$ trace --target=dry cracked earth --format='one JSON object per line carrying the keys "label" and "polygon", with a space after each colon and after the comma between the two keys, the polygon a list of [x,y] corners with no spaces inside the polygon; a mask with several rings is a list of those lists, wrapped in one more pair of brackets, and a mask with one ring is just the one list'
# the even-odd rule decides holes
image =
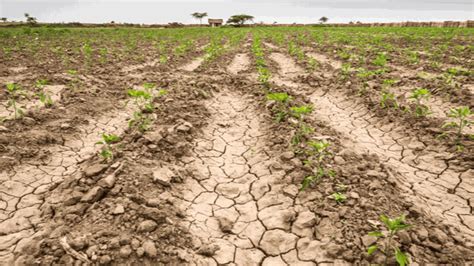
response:
{"label": "dry cracked earth", "polygon": [[[396,240],[408,250],[412,262],[466,264],[474,262],[474,219],[472,208],[474,173],[469,163],[459,163],[450,152],[433,148],[409,132],[410,128],[398,121],[388,123],[376,115],[362,102],[340,90],[329,90],[297,81],[304,72],[286,53],[274,52],[267,56],[275,64],[272,78],[277,89],[284,87],[293,95],[307,99],[315,107],[311,119],[326,126],[341,151],[336,162],[357,169],[357,163],[375,164],[372,171],[359,166],[358,174],[377,181],[367,189],[363,180],[350,184],[349,207],[341,207],[327,199],[331,185],[322,183],[320,190],[311,188],[301,192],[293,174],[304,167],[301,160],[278,139],[289,139],[290,131],[277,132],[271,115],[255,91],[251,93],[239,87],[259,88],[251,72],[252,58],[248,50],[233,52],[231,60],[224,59],[202,71],[203,57],[191,58],[169,74],[170,97],[162,102],[162,112],[171,116],[157,121],[150,132],[142,135],[131,134],[126,128],[133,111],[123,103],[110,112],[88,118],[88,124],[78,126],[74,132],[64,134],[62,143],[43,146],[50,155],[38,160],[28,160],[0,173],[0,264],[119,264],[123,263],[152,264],[231,265],[341,265],[381,263],[381,255],[372,260],[365,255],[365,247],[377,241],[366,236],[367,230],[381,227],[376,219],[380,211],[417,213],[419,225]],[[114,163],[106,164],[99,161],[96,155],[100,148],[96,144],[103,132],[113,133],[124,137],[123,150]],[[138,79],[154,76],[153,68],[155,61],[138,66],[127,67],[124,71]],[[313,52],[316,59],[336,69],[341,65]],[[376,199],[386,188],[388,195],[380,201]],[[403,198],[400,203],[389,204],[395,196]],[[361,224],[370,217],[370,226]],[[367,199],[360,199],[368,189]],[[361,162],[370,155],[376,158]],[[216,71],[223,77],[212,77]],[[25,109],[36,107],[26,104]],[[348,179],[355,175],[349,172]]]}

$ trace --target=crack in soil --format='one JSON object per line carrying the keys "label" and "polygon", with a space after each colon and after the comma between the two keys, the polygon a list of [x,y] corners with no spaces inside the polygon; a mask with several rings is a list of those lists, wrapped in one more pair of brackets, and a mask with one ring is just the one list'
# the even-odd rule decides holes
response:
{"label": "crack in soil", "polygon": [[225,91],[218,94],[206,104],[212,115],[211,122],[203,131],[203,136],[197,139],[188,167],[193,168],[193,175],[186,179],[181,189],[176,189],[173,193],[177,198],[181,198],[181,205],[187,215],[183,223],[195,238],[195,246],[200,247],[194,259],[205,264],[218,264],[235,263],[239,265],[280,262],[284,264],[305,263],[312,264],[332,260],[326,257],[324,248],[330,239],[319,241],[314,239],[313,227],[316,222],[316,216],[303,201],[310,193],[299,195],[297,185],[285,184],[285,171],[276,166],[278,161],[269,156],[264,125],[256,110],[250,105],[245,97],[233,92]]}
{"label": "crack in soil", "polygon": [[81,134],[65,136],[64,145],[55,145],[48,148],[52,155],[46,161],[32,162],[14,168],[12,172],[1,171],[0,176],[0,244],[0,261],[7,261],[12,258],[14,250],[22,250],[17,246],[25,244],[34,237],[42,221],[40,208],[45,202],[43,194],[66,177],[76,175],[81,172],[80,163],[96,153],[99,148],[95,143],[101,139],[101,134],[104,133],[120,135],[126,127],[128,117],[131,112],[130,108],[115,110],[101,117],[91,119],[88,125],[80,129]]}
{"label": "crack in soil", "polygon": [[[359,154],[368,152],[377,154],[381,159],[393,172],[398,174],[393,175],[399,187],[409,194],[410,199],[413,203],[423,207],[428,213],[440,218],[445,222],[460,231],[459,235],[465,237],[470,244],[474,243],[474,229],[472,221],[473,217],[469,199],[473,198],[474,194],[471,190],[472,184],[467,184],[461,187],[464,181],[468,182],[473,179],[474,173],[473,169],[463,169],[449,165],[452,155],[425,148],[425,144],[405,133],[406,128],[390,123],[379,121],[363,104],[355,99],[347,97],[337,91],[323,91],[319,88],[311,88],[314,92],[310,97],[315,106],[313,116],[316,120],[321,120],[340,133],[346,138],[344,146],[352,148]],[[280,67],[282,73],[295,72],[295,69],[286,69],[291,58],[285,57],[284,61],[280,60],[274,60]],[[304,87],[304,83],[299,86]]]}

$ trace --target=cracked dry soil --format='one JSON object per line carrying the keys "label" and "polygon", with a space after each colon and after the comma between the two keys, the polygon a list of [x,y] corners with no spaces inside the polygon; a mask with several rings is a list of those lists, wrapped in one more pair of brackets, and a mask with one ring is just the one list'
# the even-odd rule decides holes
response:
{"label": "cracked dry soil", "polygon": [[[160,110],[166,116],[142,136],[125,131],[126,113],[97,119],[62,145],[53,146],[53,155],[41,164],[21,165],[1,177],[0,192],[2,196],[0,216],[0,265],[22,264],[107,264],[136,263],[141,264],[242,265],[344,265],[373,262],[365,256],[365,244],[374,241],[366,237],[366,232],[374,228],[360,223],[385,211],[400,213],[408,210],[404,203],[386,207],[392,195],[378,199],[378,195],[395,191],[381,174],[385,164],[396,170],[397,194],[406,192],[429,213],[435,215],[456,226],[454,232],[427,221],[411,233],[396,239],[409,249],[413,259],[425,262],[435,253],[435,261],[446,263],[472,260],[472,253],[463,246],[472,247],[472,213],[471,208],[472,170],[449,164],[449,153],[441,156],[393,125],[381,125],[364,106],[335,92],[329,93],[315,89],[309,97],[316,105],[314,120],[323,122],[340,135],[333,136],[349,154],[336,168],[359,168],[341,176],[352,182],[347,206],[339,206],[327,198],[334,190],[331,180],[303,192],[299,191],[299,178],[292,174],[303,169],[302,162],[276,139],[288,139],[290,133],[274,125],[255,93],[238,90],[234,79],[247,83],[237,74],[245,72],[250,64],[247,51],[236,54],[227,70],[232,78],[207,76],[214,68],[198,74],[193,72],[202,62],[198,57],[165,83],[181,83],[170,94]],[[104,131],[124,134],[123,153],[114,165],[103,165],[90,155],[97,151],[95,135]],[[283,54],[273,54],[270,58],[276,62],[284,75],[274,77],[276,83],[301,93],[308,85],[291,81],[303,70]],[[378,164],[366,154],[378,154],[381,164],[372,171],[355,163]],[[138,68],[132,70],[144,76],[154,75]],[[356,187],[370,182],[369,189]],[[362,181],[353,173],[359,173],[367,182]],[[462,241],[463,247],[456,247],[455,241]]]}
{"label": "cracked dry soil", "polygon": [[197,139],[191,156],[184,159],[195,170],[194,177],[186,180],[182,190],[174,194],[181,199],[181,206],[186,209],[185,223],[200,248],[196,253],[206,255],[196,259],[204,264],[228,264],[247,265],[260,264],[267,265],[305,263],[299,259],[299,252],[308,252],[296,246],[306,245],[317,217],[306,206],[296,199],[298,188],[294,185],[284,184],[285,170],[273,168],[275,162],[269,149],[267,129],[257,111],[250,106],[240,94],[224,92],[216,95],[207,105],[212,115],[210,125],[203,130],[203,136]]}

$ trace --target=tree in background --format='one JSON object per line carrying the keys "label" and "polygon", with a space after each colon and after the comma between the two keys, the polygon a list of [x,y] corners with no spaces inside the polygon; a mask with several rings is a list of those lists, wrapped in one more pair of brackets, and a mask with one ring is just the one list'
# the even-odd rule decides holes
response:
{"label": "tree in background", "polygon": [[243,14],[239,15],[234,15],[229,18],[226,23],[229,24],[239,25],[239,26],[244,24],[245,22],[249,21],[253,21],[254,17],[249,15]]}
{"label": "tree in background", "polygon": [[33,25],[37,23],[37,19],[35,17],[31,17],[28,13],[25,13],[24,15],[26,18],[26,22],[31,25]]}
{"label": "tree in background", "polygon": [[5,23],[6,21],[7,23],[7,18],[5,17],[1,17],[3,18],[0,18],[0,20],[3,20],[1,21]]}
{"label": "tree in background", "polygon": [[324,16],[322,17],[318,20],[322,23],[326,23],[329,19],[326,17]]}
{"label": "tree in background", "polygon": [[203,18],[208,16],[207,12],[199,13],[200,12],[196,12],[190,15],[196,19],[199,19],[200,20],[200,24],[202,24],[202,20]]}

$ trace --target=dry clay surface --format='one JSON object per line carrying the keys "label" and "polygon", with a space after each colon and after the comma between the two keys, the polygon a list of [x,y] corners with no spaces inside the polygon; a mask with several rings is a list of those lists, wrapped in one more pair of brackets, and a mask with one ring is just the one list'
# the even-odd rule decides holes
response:
{"label": "dry clay surface", "polygon": [[204,256],[193,259],[207,265],[233,263],[240,265],[252,265],[258,263],[265,265],[295,264],[304,265],[313,265],[317,262],[332,262],[324,256],[325,251],[322,247],[328,239],[318,240],[313,239],[316,216],[306,205],[311,195],[310,191],[299,196],[297,185],[286,184],[284,180],[285,171],[278,167],[266,145],[266,129],[257,113],[241,95],[229,92],[223,92],[215,96],[207,105],[212,114],[211,122],[200,137],[196,141],[192,156],[182,159],[194,171],[193,178],[188,178],[182,188],[173,192],[174,196],[187,213],[184,224],[195,238],[196,245],[201,247],[196,253]]}
{"label": "dry clay surface", "polygon": [[65,135],[63,145],[54,145],[48,148],[51,156],[40,161],[23,163],[9,172],[3,170],[0,174],[0,262],[6,262],[13,258],[13,252],[18,251],[25,245],[39,232],[41,223],[41,214],[40,207],[45,201],[42,195],[48,191],[53,185],[62,181],[65,177],[75,175],[81,172],[79,164],[97,152],[101,147],[95,143],[101,140],[101,134],[104,133],[120,135],[126,127],[127,119],[132,111],[121,109],[117,109],[101,117],[91,118],[89,124],[80,129],[80,133],[73,135]]}
{"label": "dry clay surface", "polygon": [[[446,153],[441,153],[428,147],[417,139],[406,134],[406,128],[395,124],[382,122],[364,106],[364,104],[337,91],[326,92],[312,87],[314,92],[310,97],[315,107],[314,114],[315,118],[323,121],[347,138],[346,145],[359,153],[370,152],[378,155],[386,165],[390,166],[398,180],[399,185],[412,195],[411,199],[429,213],[460,230],[457,235],[465,238],[469,245],[474,245],[474,216],[472,212],[472,200],[474,196],[474,170],[450,164],[453,155]],[[281,75],[298,72],[298,68],[293,66],[292,59],[280,54],[274,54],[270,57],[279,65]]]}

